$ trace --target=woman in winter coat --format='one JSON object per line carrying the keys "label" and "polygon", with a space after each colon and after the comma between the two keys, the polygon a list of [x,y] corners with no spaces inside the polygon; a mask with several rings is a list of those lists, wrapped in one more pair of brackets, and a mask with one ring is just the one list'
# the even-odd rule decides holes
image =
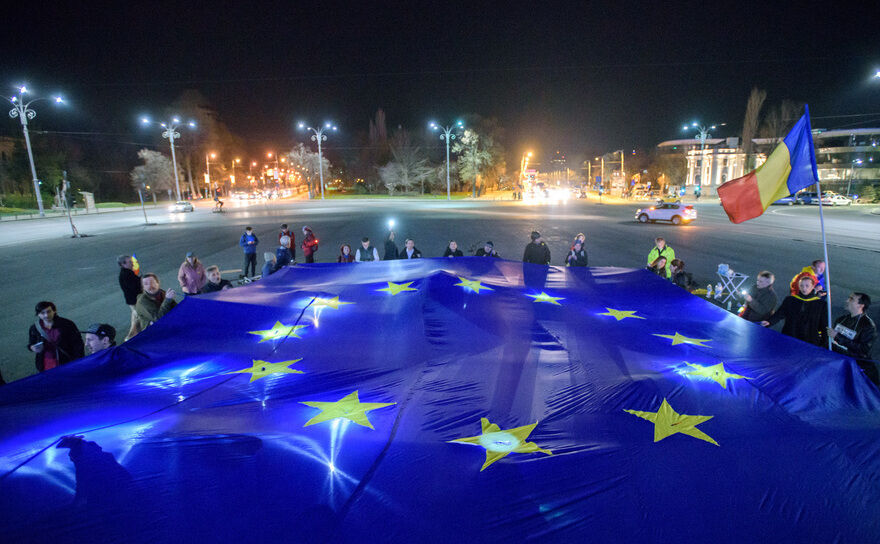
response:
{"label": "woman in winter coat", "polygon": [[207,278],[204,266],[197,258],[193,252],[187,252],[185,261],[181,265],[178,272],[178,280],[182,290],[185,294],[194,295],[198,294],[203,286],[207,283]]}
{"label": "woman in winter coat", "polygon": [[340,248],[340,253],[337,260],[338,263],[351,263],[355,260],[354,256],[351,252],[351,248],[349,244],[343,244]]}
{"label": "woman in winter coat", "polygon": [[84,353],[84,343],[80,332],[73,322],[57,315],[57,309],[53,302],[41,301],[35,307],[36,318],[34,324],[30,326],[29,335],[28,349],[35,353],[35,365],[37,370],[41,372],[83,357]]}

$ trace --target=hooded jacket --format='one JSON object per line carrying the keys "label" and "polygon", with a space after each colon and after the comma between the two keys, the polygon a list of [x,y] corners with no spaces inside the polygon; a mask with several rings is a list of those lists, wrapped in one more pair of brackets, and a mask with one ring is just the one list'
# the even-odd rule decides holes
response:
{"label": "hooded jacket", "polygon": [[785,298],[780,306],[768,321],[772,326],[782,320],[785,321],[781,333],[821,347],[826,346],[825,331],[828,323],[825,305],[825,301],[811,292],[809,295],[790,295]]}
{"label": "hooded jacket", "polygon": [[181,265],[178,272],[178,281],[187,294],[193,295],[198,294],[207,281],[206,273],[204,267],[198,259],[194,259],[192,266],[186,259]]}

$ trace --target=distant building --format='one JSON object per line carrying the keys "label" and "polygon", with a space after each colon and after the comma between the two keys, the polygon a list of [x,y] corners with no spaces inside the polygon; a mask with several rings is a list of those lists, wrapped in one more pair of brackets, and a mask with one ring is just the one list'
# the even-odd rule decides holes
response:
{"label": "distant building", "polygon": [[[864,129],[832,130],[815,129],[813,133],[819,179],[823,186],[823,190],[858,193],[863,186],[880,183],[880,128],[866,128]],[[700,140],[696,138],[665,141],[657,145],[661,153],[680,155],[687,163],[686,180],[672,180],[675,184],[683,181],[688,193],[692,194],[695,187],[699,185],[704,195],[714,195],[718,185],[746,174],[746,157],[739,138],[711,138],[706,140],[702,154]],[[780,140],[768,138],[753,139],[756,166],[762,164]]]}

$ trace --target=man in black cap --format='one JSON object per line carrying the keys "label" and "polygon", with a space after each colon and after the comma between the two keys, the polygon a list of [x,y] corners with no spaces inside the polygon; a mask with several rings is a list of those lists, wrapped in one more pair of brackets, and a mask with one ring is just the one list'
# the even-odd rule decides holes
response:
{"label": "man in black cap", "polygon": [[549,265],[551,257],[549,249],[543,240],[540,233],[534,230],[530,235],[531,241],[526,247],[524,252],[523,261],[528,263],[545,265]]}
{"label": "man in black cap", "polygon": [[487,241],[482,248],[478,249],[475,253],[475,256],[482,257],[494,257],[498,258],[501,256],[494,249],[494,245],[492,241]]}
{"label": "man in black cap", "polygon": [[115,337],[116,333],[115,328],[108,324],[100,324],[96,323],[90,325],[87,330],[83,331],[85,335],[85,345],[89,353],[93,354],[104,349],[115,346]]}

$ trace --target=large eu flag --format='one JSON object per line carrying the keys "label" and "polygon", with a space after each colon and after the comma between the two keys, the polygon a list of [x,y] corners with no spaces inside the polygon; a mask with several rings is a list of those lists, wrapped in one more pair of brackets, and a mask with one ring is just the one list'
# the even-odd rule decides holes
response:
{"label": "large eu flag", "polygon": [[525,542],[879,542],[880,396],[852,360],[742,320],[645,271],[607,268],[558,269],[487,258],[462,258],[293,267],[249,286],[187,299],[164,318],[124,345],[0,388],[0,539],[4,542]]}

